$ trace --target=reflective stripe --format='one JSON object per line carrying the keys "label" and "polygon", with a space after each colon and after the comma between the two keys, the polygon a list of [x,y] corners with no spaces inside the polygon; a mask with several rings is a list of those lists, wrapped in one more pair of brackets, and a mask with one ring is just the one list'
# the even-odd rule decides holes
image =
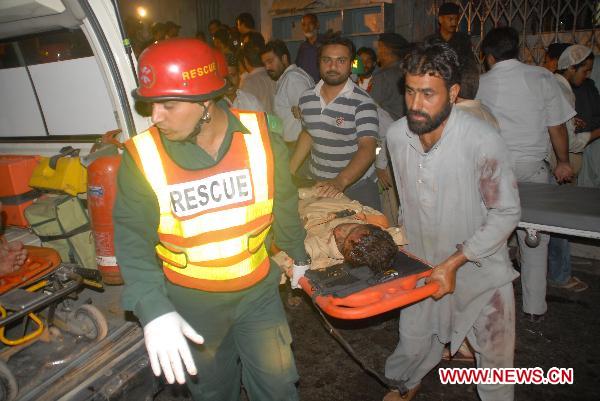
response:
{"label": "reflective stripe", "polygon": [[212,260],[228,258],[240,254],[249,249],[250,241],[253,241],[256,249],[256,242],[263,243],[265,238],[269,231],[268,229],[264,229],[258,236],[251,236],[251,234],[246,234],[233,238],[222,241],[210,243],[194,247],[188,248],[186,252],[188,256],[189,263],[210,261]]}
{"label": "reflective stripe", "polygon": [[[214,261],[215,260],[229,258],[241,254],[245,251],[255,252],[263,243],[270,230],[268,226],[261,231],[258,235],[246,234],[233,238],[217,242],[213,242],[206,244],[189,248],[181,248],[170,243],[171,249],[167,248],[164,244],[160,243],[156,246],[157,253],[163,260],[172,262],[177,267],[185,267],[187,263],[198,263]],[[179,251],[170,250],[174,248]]]}
{"label": "reflective stripe", "polygon": [[210,280],[227,280],[239,278],[249,274],[255,270],[268,256],[268,254],[265,246],[263,245],[255,254],[234,265],[223,267],[207,267],[194,265],[189,263],[185,269],[182,269],[163,261],[163,266],[187,277]]}
{"label": "reflective stripe", "polygon": [[240,122],[252,133],[249,135],[243,135],[246,144],[252,175],[254,185],[255,197],[256,202],[261,202],[268,199],[267,165],[266,154],[256,114],[252,113],[239,113]]}
{"label": "reflective stripe", "polygon": [[208,232],[228,229],[267,215],[272,212],[273,204],[273,200],[270,199],[263,202],[235,208],[204,214],[188,220],[178,220],[170,213],[161,217],[158,233],[172,234],[187,238],[193,237]]}
{"label": "reflective stripe", "polygon": [[165,172],[162,165],[162,159],[150,131],[146,131],[132,138],[136,148],[144,170],[144,174],[157,196],[158,200],[161,217],[165,212],[170,214],[171,210],[169,194],[167,187],[167,181]]}
{"label": "reflective stripe", "polygon": [[169,260],[175,267],[180,269],[186,267],[188,261],[187,256],[184,251],[177,253],[173,252],[160,243],[155,246],[156,254],[164,260]]}

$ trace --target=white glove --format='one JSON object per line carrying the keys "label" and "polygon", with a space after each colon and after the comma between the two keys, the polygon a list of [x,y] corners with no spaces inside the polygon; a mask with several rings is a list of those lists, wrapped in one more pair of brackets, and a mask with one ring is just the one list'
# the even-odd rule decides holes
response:
{"label": "white glove", "polygon": [[299,284],[299,279],[304,276],[306,271],[310,268],[310,265],[299,265],[293,264],[292,269],[291,287],[292,289],[296,289],[301,288]]}
{"label": "white glove", "polygon": [[182,359],[186,367],[187,371],[190,375],[197,375],[197,370],[185,337],[196,343],[201,345],[204,341],[203,337],[199,334],[176,312],[170,312],[156,318],[144,326],[144,334],[145,342],[153,372],[157,376],[161,376],[161,367],[168,383],[173,384],[176,379],[179,384],[185,383],[185,376],[182,363]]}

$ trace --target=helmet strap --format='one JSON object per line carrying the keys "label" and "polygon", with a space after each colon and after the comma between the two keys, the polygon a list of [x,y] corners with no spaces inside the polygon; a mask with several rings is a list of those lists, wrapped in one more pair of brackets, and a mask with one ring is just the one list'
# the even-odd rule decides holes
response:
{"label": "helmet strap", "polygon": [[200,133],[203,125],[211,121],[211,115],[208,110],[209,106],[202,102],[197,103],[203,108],[203,112],[189,136],[185,140],[190,142],[195,143],[197,137]]}

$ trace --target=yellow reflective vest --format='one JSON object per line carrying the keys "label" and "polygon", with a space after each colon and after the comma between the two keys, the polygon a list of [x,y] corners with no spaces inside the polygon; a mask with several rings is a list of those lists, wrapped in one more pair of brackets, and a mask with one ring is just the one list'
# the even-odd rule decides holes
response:
{"label": "yellow reflective vest", "polygon": [[162,144],[159,131],[154,127],[130,139],[125,145],[155,192],[160,210],[160,217],[158,230],[159,242],[155,252],[162,261],[164,274],[172,282],[182,286],[208,291],[235,291],[249,287],[267,276],[270,262],[264,242],[272,223],[274,166],[265,115],[261,113],[233,111],[250,133],[234,132],[230,149],[216,165],[206,169],[188,170],[179,167],[167,154]]}

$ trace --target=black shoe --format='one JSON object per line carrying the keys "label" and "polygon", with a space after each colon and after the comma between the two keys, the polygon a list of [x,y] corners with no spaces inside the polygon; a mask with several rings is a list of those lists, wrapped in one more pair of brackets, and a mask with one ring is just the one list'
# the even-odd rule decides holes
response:
{"label": "black shoe", "polygon": [[523,313],[523,318],[528,321],[532,323],[538,323],[544,320],[544,314],[539,314]]}

